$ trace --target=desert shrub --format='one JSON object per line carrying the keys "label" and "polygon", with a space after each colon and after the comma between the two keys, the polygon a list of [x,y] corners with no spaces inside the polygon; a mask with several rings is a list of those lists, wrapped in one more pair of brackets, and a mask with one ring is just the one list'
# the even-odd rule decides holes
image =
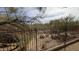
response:
{"label": "desert shrub", "polygon": [[49,34],[44,35],[47,37],[49,37]]}
{"label": "desert shrub", "polygon": [[56,40],[59,39],[59,35],[57,34],[52,34],[51,36],[51,40],[52,39]]}
{"label": "desert shrub", "polygon": [[13,34],[4,33],[0,33],[0,43],[12,43],[19,42],[18,38],[12,35]]}
{"label": "desert shrub", "polygon": [[44,39],[46,37],[44,35],[40,35],[40,39]]}

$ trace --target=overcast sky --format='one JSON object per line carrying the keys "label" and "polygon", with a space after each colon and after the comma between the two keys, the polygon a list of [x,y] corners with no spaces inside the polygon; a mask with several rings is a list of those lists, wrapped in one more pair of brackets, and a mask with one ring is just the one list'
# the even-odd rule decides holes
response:
{"label": "overcast sky", "polygon": [[[40,22],[41,20],[44,24],[45,22],[49,22],[49,21],[54,19],[57,18],[63,17],[70,14],[71,15],[78,17],[79,17],[79,8],[78,7],[66,8],[61,8],[57,7],[59,8],[55,7],[47,7],[46,11],[44,15],[48,16],[46,17],[48,18],[40,19]],[[33,8],[30,7],[24,10],[27,11],[26,15],[30,17],[33,17],[39,14],[39,10],[35,9],[32,7]],[[48,17],[49,16],[51,17]]]}
{"label": "overcast sky", "polygon": [[[72,15],[78,17],[79,17],[79,7],[70,7],[68,8],[64,7],[58,8],[60,7],[47,7],[45,13],[42,15],[47,17],[40,19],[39,20],[43,23],[45,23],[50,21],[51,20],[55,20],[53,19],[60,18],[65,16]],[[24,10],[21,10],[25,12],[24,13],[25,15],[30,17],[34,17],[40,14],[41,14],[37,8],[35,7],[25,7]],[[0,7],[0,11],[4,10],[5,11],[4,7],[2,10]],[[21,12],[20,11],[20,13],[21,13]],[[29,18],[29,20],[30,20],[30,19]]]}

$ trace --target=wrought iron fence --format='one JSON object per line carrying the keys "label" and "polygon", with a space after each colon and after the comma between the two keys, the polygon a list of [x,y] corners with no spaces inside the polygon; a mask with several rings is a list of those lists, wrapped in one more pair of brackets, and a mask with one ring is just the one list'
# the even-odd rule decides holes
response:
{"label": "wrought iron fence", "polygon": [[[29,30],[25,29],[25,26],[21,24],[19,26],[17,25],[19,24],[15,23],[4,23],[6,24],[1,24],[0,27],[0,51],[52,51],[56,50],[54,51],[61,50],[66,50],[66,48],[67,46],[76,42],[78,42],[79,38],[78,40],[78,36],[76,36],[75,37],[75,33],[77,35],[78,32],[79,35],[78,31],[77,34],[76,32],[73,32],[74,36],[73,34],[72,36],[70,35],[72,32],[67,32],[67,28],[66,27],[65,32],[62,32],[62,33],[57,30],[54,31],[49,29],[40,30],[36,29],[27,29]],[[20,26],[21,26],[21,28],[19,27]],[[74,39],[76,40],[71,40]]]}

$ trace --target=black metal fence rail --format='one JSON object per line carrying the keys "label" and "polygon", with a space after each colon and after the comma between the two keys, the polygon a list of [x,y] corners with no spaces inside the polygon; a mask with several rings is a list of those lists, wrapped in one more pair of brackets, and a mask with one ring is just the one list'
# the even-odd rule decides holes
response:
{"label": "black metal fence rail", "polygon": [[[35,29],[36,30],[27,30],[23,31],[19,30],[14,30],[10,31],[12,30],[8,30],[4,29],[6,30],[2,29],[4,30],[0,30],[0,37],[1,35],[0,40],[1,42],[0,43],[1,47],[0,45],[0,51],[11,51],[15,50],[13,51],[18,50],[26,50],[24,51],[28,50],[28,51],[32,50],[37,51],[39,47],[41,44],[40,40],[38,40],[38,35],[41,33],[43,33],[41,32],[45,30],[39,30],[39,31]],[[38,45],[39,45],[39,46],[38,47]]]}
{"label": "black metal fence rail", "polygon": [[[51,30],[50,29],[46,29],[48,30],[44,29],[39,30],[35,29],[23,30],[16,30],[18,29],[14,30],[12,30],[6,29],[8,30],[4,29],[1,29],[0,32],[0,51],[44,51],[48,50],[48,52],[51,48],[58,47],[55,49],[51,49],[54,50],[61,48],[60,49],[62,48],[60,47],[65,48],[66,48],[67,42],[69,41],[65,41],[60,43],[59,42],[60,38],[57,38],[60,36],[56,36],[58,35],[53,33],[53,36],[54,34],[56,38],[52,38],[51,35],[52,37]],[[61,46],[59,47],[56,46],[62,45],[60,44],[64,44]],[[63,43],[65,42],[65,44]]]}
{"label": "black metal fence rail", "polygon": [[[12,31],[8,30],[0,30],[0,37],[1,35],[0,42],[1,40],[0,44],[1,46],[0,47],[0,51],[10,51],[15,50],[13,51],[18,50],[30,50],[30,46],[34,45],[33,44],[33,42],[31,45],[31,42],[28,46],[28,44],[33,38],[35,40],[36,39],[36,43],[37,45],[37,40],[36,36],[37,38],[37,31],[36,30],[30,31],[31,30],[27,31],[13,30]],[[36,49],[37,51],[37,46],[35,47]],[[34,35],[33,36],[33,34],[34,34]],[[34,44],[35,44],[35,43],[34,42]]]}
{"label": "black metal fence rail", "polygon": [[[52,45],[53,43],[52,44],[49,42],[53,41],[53,40],[49,38],[47,39],[47,38],[46,35],[47,36],[46,33],[47,34],[46,31],[40,30],[31,30],[27,31],[29,30],[24,31],[16,30],[12,31],[6,30],[0,30],[0,51],[44,51],[49,50],[47,51],[52,50],[58,50],[56,49],[66,48],[65,45],[64,43],[63,45],[64,41],[62,44],[60,44],[53,42],[57,45],[54,46]],[[53,46],[49,47],[47,44],[48,43],[49,43]],[[70,45],[72,42],[68,44],[67,43],[69,42],[66,42],[66,45]],[[44,48],[45,46],[46,45],[48,46],[48,48]],[[46,36],[44,36],[44,37],[40,35],[43,35],[44,33]],[[49,32],[51,31],[48,30],[49,35],[51,34]],[[79,41],[77,38],[77,41],[72,41],[75,42]],[[47,40],[49,41],[44,42],[42,42],[46,40]],[[56,47],[55,49],[53,48]]]}

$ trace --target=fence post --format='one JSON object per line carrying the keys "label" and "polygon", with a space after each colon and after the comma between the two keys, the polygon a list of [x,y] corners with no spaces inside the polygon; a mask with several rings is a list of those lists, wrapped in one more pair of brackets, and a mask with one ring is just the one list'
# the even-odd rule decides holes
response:
{"label": "fence post", "polygon": [[64,44],[64,51],[66,51],[66,48],[67,36],[68,38],[67,33],[67,25],[68,21],[67,23],[68,19],[65,19],[65,30],[64,28],[65,33]]}
{"label": "fence post", "polygon": [[36,39],[36,51],[38,50],[37,43],[38,45],[37,40],[37,29],[35,27]]}

